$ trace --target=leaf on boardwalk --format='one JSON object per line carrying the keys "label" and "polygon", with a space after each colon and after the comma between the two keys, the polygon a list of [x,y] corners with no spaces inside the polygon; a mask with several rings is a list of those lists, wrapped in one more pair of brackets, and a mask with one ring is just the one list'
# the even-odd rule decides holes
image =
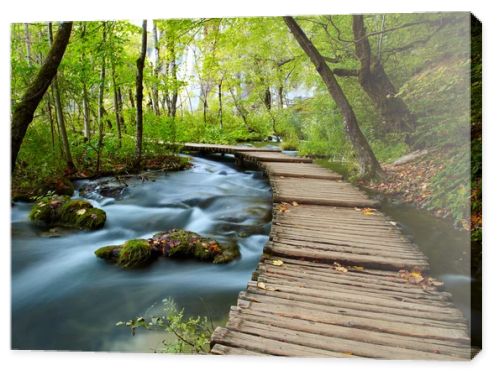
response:
{"label": "leaf on boardwalk", "polygon": [[257,285],[258,288],[263,289],[265,290],[266,288],[266,286],[264,282],[258,282]]}
{"label": "leaf on boardwalk", "polygon": [[362,214],[367,216],[374,215],[375,213],[375,209],[371,208],[366,208],[362,209]]}
{"label": "leaf on boardwalk", "polygon": [[364,269],[364,267],[360,266],[352,266],[348,267],[348,269],[358,271],[363,271]]}
{"label": "leaf on boardwalk", "polygon": [[409,283],[412,284],[421,286],[425,290],[434,287],[440,287],[444,285],[444,283],[431,277],[426,277],[421,274],[420,270],[415,270],[410,272],[406,270],[400,270],[399,275]]}
{"label": "leaf on boardwalk", "polygon": [[278,211],[281,213],[285,213],[289,211],[290,204],[285,202],[283,202],[278,205]]}
{"label": "leaf on boardwalk", "polygon": [[361,211],[361,209],[356,207],[354,207],[354,210],[357,211]]}
{"label": "leaf on boardwalk", "polygon": [[354,354],[351,352],[343,352],[341,353],[348,356],[352,356]]}
{"label": "leaf on boardwalk", "polygon": [[397,222],[391,221],[389,223],[394,226],[397,226]]}
{"label": "leaf on boardwalk", "polygon": [[296,207],[300,205],[295,201],[293,201],[292,204],[292,206]]}
{"label": "leaf on boardwalk", "polygon": [[271,291],[275,291],[277,289],[275,288],[269,287],[263,282],[258,282],[257,285],[258,288],[265,290]]}
{"label": "leaf on boardwalk", "polygon": [[281,266],[285,263],[283,261],[279,259],[274,259],[276,260],[272,260],[272,265],[277,266]]}
{"label": "leaf on boardwalk", "polygon": [[340,264],[336,262],[334,262],[332,268],[333,266],[333,269],[339,272],[345,273],[348,272],[348,269]]}

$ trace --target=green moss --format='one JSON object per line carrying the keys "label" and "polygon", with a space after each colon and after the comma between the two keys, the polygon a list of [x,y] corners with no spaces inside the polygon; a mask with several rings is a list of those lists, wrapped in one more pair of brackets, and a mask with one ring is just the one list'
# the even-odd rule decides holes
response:
{"label": "green moss", "polygon": [[128,241],[121,247],[117,261],[117,264],[123,268],[129,269],[130,268],[138,268],[147,265],[152,262],[155,258],[155,254],[152,250],[152,248],[148,241],[143,239],[136,239]]}
{"label": "green moss", "polygon": [[40,222],[49,225],[56,225],[81,229],[95,230],[103,227],[106,220],[106,214],[102,209],[95,208],[88,202],[84,200],[72,200],[66,196],[55,196],[45,197],[35,203],[30,213],[30,219],[35,222]]}
{"label": "green moss", "polygon": [[70,199],[65,196],[60,196],[54,195],[52,196],[44,197],[37,201],[33,206],[30,212],[29,217],[31,221],[37,222],[41,222],[48,225],[55,224],[59,221],[60,217],[60,210],[63,205]]}
{"label": "green moss", "polygon": [[240,257],[240,252],[238,246],[238,245],[235,241],[230,244],[224,247],[223,248],[223,252],[216,256],[215,257],[213,261],[214,264],[227,263],[235,259]]}
{"label": "green moss", "polygon": [[236,245],[236,251],[231,247],[226,247],[214,240],[205,237],[193,232],[179,229],[175,229],[168,232],[160,233],[155,235],[152,240],[153,247],[159,253],[169,257],[194,258],[204,261],[221,263],[230,261],[240,255]]}
{"label": "green moss", "polygon": [[122,247],[121,245],[112,245],[108,246],[102,247],[95,251],[95,255],[100,258],[110,261],[115,262],[117,261]]}

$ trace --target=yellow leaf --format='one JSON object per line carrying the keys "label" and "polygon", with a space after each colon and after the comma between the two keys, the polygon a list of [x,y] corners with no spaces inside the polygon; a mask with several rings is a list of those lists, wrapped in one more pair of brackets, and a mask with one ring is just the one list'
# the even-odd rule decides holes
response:
{"label": "yellow leaf", "polygon": [[371,208],[365,208],[362,210],[362,214],[365,215],[370,216],[368,215],[373,215],[375,214],[375,210]]}
{"label": "yellow leaf", "polygon": [[276,266],[280,266],[284,264],[285,263],[281,260],[277,259],[275,260],[274,261],[273,259],[272,264]]}
{"label": "yellow leaf", "polygon": [[360,266],[352,266],[351,269],[358,271],[363,271],[364,269],[364,267]]}
{"label": "yellow leaf", "polygon": [[293,200],[292,205],[295,207],[299,206],[299,205],[295,200],[294,202]]}
{"label": "yellow leaf", "polygon": [[81,209],[77,211],[76,214],[78,215],[82,215],[86,213],[86,209]]}
{"label": "yellow leaf", "polygon": [[263,289],[265,290],[266,288],[266,286],[264,282],[258,282],[257,285],[258,288]]}

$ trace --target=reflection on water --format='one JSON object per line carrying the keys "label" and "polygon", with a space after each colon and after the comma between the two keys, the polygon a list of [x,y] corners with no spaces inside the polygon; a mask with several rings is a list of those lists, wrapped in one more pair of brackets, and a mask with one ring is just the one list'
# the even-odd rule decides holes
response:
{"label": "reflection on water", "polygon": [[[227,163],[193,158],[194,168],[185,171],[153,174],[153,178],[143,183],[137,179],[129,181],[125,196],[118,200],[91,194],[93,205],[104,208],[108,218],[104,229],[94,232],[73,232],[60,237],[45,237],[43,231],[30,225],[27,215],[32,205],[20,203],[12,207],[12,347],[18,349],[52,349],[106,351],[150,351],[161,343],[162,336],[155,333],[142,334],[132,337],[126,329],[114,327],[116,322],[134,317],[154,308],[166,297],[172,297],[187,314],[208,315],[215,320],[224,320],[231,304],[236,302],[238,292],[244,289],[260,257],[270,226],[271,194],[267,183],[258,172],[237,170]],[[175,227],[181,227],[223,241],[236,237],[240,247],[242,258],[227,265],[214,265],[191,261],[159,260],[146,269],[124,271],[95,257],[94,250],[104,245],[119,244],[131,238],[146,238],[159,231],[164,231]]]}
{"label": "reflection on water", "polygon": [[413,240],[429,259],[432,276],[442,280],[445,284],[445,289],[452,294],[453,300],[457,308],[461,310],[470,323],[472,346],[481,347],[481,279],[471,277],[471,247],[470,234],[466,232],[457,230],[447,221],[434,217],[429,213],[406,204],[395,204],[388,200],[382,200],[382,211],[398,222],[403,232]]}

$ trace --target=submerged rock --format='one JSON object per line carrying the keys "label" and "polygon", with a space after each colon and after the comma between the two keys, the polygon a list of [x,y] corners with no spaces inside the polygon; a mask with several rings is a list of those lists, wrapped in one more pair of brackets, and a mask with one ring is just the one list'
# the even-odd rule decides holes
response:
{"label": "submerged rock", "polygon": [[58,225],[56,226],[70,227],[80,229],[95,230],[103,227],[106,220],[106,213],[102,210],[94,207],[88,202],[84,200],[73,200],[66,196],[52,195],[39,200],[34,204],[30,213],[29,217],[33,222],[51,226]]}
{"label": "submerged rock", "polygon": [[157,256],[162,256],[176,258],[194,258],[205,262],[220,263],[228,263],[241,255],[236,242],[224,246],[215,240],[204,237],[196,233],[190,231],[178,229],[174,229],[167,232],[162,232],[154,235],[153,238],[147,240],[141,239],[130,240],[122,245],[113,245],[100,248],[94,252],[96,256],[115,263],[124,268],[133,268],[145,266],[154,260]]}

